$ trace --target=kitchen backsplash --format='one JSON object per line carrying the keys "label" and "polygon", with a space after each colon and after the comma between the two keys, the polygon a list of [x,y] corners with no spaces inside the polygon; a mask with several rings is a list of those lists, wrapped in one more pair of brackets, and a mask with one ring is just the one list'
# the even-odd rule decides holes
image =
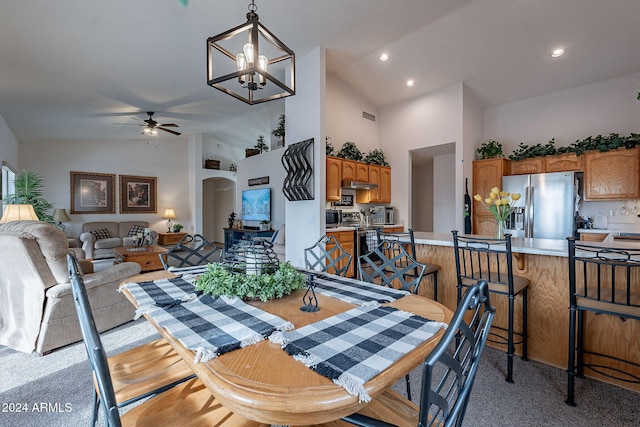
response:
{"label": "kitchen backsplash", "polygon": [[633,200],[629,201],[614,201],[582,202],[579,211],[580,214],[592,219],[600,212],[607,218],[607,229],[616,230],[640,232],[640,219],[637,214],[640,214],[640,200]]}

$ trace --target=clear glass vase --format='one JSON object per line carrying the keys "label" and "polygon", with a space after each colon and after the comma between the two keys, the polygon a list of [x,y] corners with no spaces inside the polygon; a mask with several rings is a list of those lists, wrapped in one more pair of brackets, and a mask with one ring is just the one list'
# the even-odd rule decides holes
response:
{"label": "clear glass vase", "polygon": [[499,239],[503,239],[504,237],[505,232],[506,228],[506,221],[504,220],[497,220],[497,225],[496,238]]}

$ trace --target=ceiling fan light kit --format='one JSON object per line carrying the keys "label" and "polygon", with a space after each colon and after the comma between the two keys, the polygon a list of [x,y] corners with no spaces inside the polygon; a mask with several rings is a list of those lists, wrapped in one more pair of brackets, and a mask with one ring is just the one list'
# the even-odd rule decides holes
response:
{"label": "ceiling fan light kit", "polygon": [[250,105],[287,97],[295,94],[295,53],[258,21],[257,8],[252,0],[248,7],[247,22],[220,34],[207,38],[207,84]]}
{"label": "ceiling fan light kit", "polygon": [[144,120],[145,126],[142,131],[142,135],[153,136],[158,136],[158,129],[172,134],[178,136],[182,133],[168,129],[165,127],[178,127],[178,125],[173,123],[160,124],[152,118],[154,112],[147,112],[150,118]]}

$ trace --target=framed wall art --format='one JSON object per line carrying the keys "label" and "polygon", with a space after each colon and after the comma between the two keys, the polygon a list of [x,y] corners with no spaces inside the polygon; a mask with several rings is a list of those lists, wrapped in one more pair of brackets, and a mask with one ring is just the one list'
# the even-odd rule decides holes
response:
{"label": "framed wall art", "polygon": [[70,171],[70,198],[71,214],[115,214],[115,174],[95,173]]}
{"label": "framed wall art", "polygon": [[138,176],[120,175],[120,213],[157,213],[157,198],[156,177],[148,177]]}

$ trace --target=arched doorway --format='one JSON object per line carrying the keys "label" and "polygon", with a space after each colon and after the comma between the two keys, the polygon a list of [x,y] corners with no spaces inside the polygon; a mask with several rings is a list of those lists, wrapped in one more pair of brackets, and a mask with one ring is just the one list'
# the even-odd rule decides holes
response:
{"label": "arched doorway", "polygon": [[208,240],[214,242],[224,242],[224,228],[228,226],[227,219],[230,213],[234,211],[235,205],[236,182],[232,180],[222,177],[214,177],[202,180],[202,232],[204,237]]}

